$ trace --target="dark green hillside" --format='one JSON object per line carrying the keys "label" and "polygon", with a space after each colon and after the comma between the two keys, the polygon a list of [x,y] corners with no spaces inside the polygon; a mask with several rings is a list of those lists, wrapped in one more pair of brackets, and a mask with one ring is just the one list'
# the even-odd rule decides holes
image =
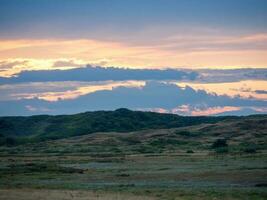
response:
{"label": "dark green hillside", "polygon": [[238,117],[184,117],[172,114],[163,114],[150,112],[132,111],[124,108],[113,111],[104,111],[88,112],[72,115],[62,115],[54,116],[44,115],[25,117],[0,117],[0,129],[1,137],[16,137],[21,136],[37,140],[56,139],[87,134],[98,132],[126,132],[150,129],[156,129],[169,128],[182,127],[201,124],[202,123],[215,123],[222,120],[229,119],[234,119]]}
{"label": "dark green hillside", "polygon": [[155,153],[186,152],[199,152],[203,151],[208,152],[227,153],[246,153],[265,152],[267,148],[266,142],[267,134],[267,116],[261,115],[263,116],[250,116],[232,120],[223,120],[213,124],[207,123],[196,125],[177,128],[165,129],[152,129],[125,133],[111,132],[107,133],[103,132],[90,134],[76,137],[68,137],[70,138],[42,142],[32,146],[31,145],[19,146],[16,152],[20,152],[22,151],[36,153],[50,152],[59,153],[65,152],[72,153],[85,153],[93,155],[112,154],[124,154]]}

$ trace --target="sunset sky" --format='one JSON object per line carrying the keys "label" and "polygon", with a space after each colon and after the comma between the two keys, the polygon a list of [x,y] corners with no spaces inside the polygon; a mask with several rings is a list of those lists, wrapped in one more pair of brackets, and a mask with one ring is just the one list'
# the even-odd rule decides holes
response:
{"label": "sunset sky", "polygon": [[90,110],[113,109],[124,107],[136,110],[148,110],[160,112],[168,112],[185,115],[250,114],[267,113],[267,0],[87,0],[0,0],[0,115],[68,114]]}

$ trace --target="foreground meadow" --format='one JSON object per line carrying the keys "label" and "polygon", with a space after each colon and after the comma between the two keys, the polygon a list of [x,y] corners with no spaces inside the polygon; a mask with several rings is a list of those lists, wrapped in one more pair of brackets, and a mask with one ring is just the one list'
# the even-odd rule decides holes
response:
{"label": "foreground meadow", "polygon": [[267,199],[266,183],[267,170],[267,162],[266,155],[262,153],[250,155],[210,155],[203,152],[191,154],[186,153],[160,154],[144,154],[109,157],[92,157],[88,155],[23,155],[8,157],[10,156],[1,157],[0,199],[93,199],[209,199]]}

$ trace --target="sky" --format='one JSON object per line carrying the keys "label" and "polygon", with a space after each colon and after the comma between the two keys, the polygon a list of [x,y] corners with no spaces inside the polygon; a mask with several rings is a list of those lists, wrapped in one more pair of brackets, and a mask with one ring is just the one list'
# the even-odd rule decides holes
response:
{"label": "sky", "polygon": [[90,110],[115,109],[123,106],[136,110],[146,110],[160,112],[169,112],[184,115],[222,115],[231,114],[242,115],[267,113],[267,0],[261,0],[87,0],[0,0],[0,115],[68,114]]}

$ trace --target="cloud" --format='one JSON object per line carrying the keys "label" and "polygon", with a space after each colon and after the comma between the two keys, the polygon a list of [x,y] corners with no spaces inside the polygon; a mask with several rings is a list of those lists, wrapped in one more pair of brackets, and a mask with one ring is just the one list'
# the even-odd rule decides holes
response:
{"label": "cloud", "polygon": [[[83,61],[85,63],[90,63],[109,64],[109,66],[121,66],[119,67],[127,66],[131,67],[146,66],[150,66],[157,65],[155,61],[160,59],[165,54],[161,50],[148,47],[131,47],[125,43],[121,42],[114,42],[103,40],[103,41],[88,39],[60,39],[58,40],[18,40],[10,41],[0,40],[0,47],[4,45],[4,48],[0,48],[0,59],[30,59],[44,61],[63,59],[75,59]],[[44,69],[41,62],[40,65],[35,66],[36,69]]]}
{"label": "cloud", "polygon": [[22,98],[27,99],[31,99],[35,98],[42,99],[48,101],[56,101],[70,99],[75,99],[79,97],[80,96],[92,93],[103,90],[107,91],[108,90],[112,90],[118,87],[124,87],[128,88],[135,87],[142,87],[145,83],[142,81],[133,81],[115,82],[109,81],[107,82],[100,82],[96,83],[96,81],[94,84],[81,86],[71,90],[61,91],[52,92],[32,93],[20,93],[16,95],[16,98],[20,99]]}
{"label": "cloud", "polygon": [[267,113],[261,109],[267,106],[267,101],[252,99],[245,99],[238,97],[230,97],[226,95],[222,95],[210,94],[203,90],[195,90],[190,87],[180,87],[174,84],[168,83],[163,83],[156,81],[147,81],[145,85],[140,87],[128,87],[122,86],[114,87],[110,90],[105,89],[82,95],[74,99],[63,99],[59,101],[48,101],[36,98],[30,99],[25,99],[9,101],[0,101],[0,115],[21,115],[40,114],[45,113],[39,110],[33,112],[25,108],[25,106],[31,106],[34,108],[46,108],[50,110],[49,114],[61,114],[83,112],[89,110],[113,110],[122,107],[138,110],[152,110],[162,112],[184,113],[190,115],[195,115],[210,114],[214,115],[233,114]]}
{"label": "cloud", "polygon": [[0,60],[0,84],[6,83],[31,82],[54,81],[92,81],[115,80],[191,80],[200,83],[220,83],[235,82],[247,80],[267,80],[267,69],[253,69],[249,68],[243,69],[212,69],[190,70],[182,68],[181,69],[163,68],[161,70],[157,69],[136,69],[112,67],[103,67],[110,61],[105,59],[94,61],[87,63],[81,60],[73,59],[40,60],[32,59],[10,59],[6,60]]}
{"label": "cloud", "polygon": [[83,60],[71,59],[59,59],[54,61],[52,67],[56,69],[61,69],[59,68],[67,69],[80,68],[88,66],[97,67],[95,66],[100,66],[105,67],[109,62],[109,60],[107,59],[102,59],[94,61],[87,62],[81,61]]}
{"label": "cloud", "polygon": [[210,107],[206,106],[196,107],[188,105],[181,105],[176,108],[172,109],[171,112],[172,113],[184,115],[200,116],[205,115],[203,116],[210,115],[217,115],[234,111],[239,111],[243,108],[235,106],[220,106]]}
{"label": "cloud", "polygon": [[[93,93],[97,91],[112,90],[118,87],[123,87],[132,88],[130,87],[143,88],[147,84],[149,84],[142,80],[134,81],[127,80],[125,81],[98,81],[84,82],[80,81],[44,82],[32,82],[20,83],[6,84],[0,85],[0,101],[16,100],[21,99],[31,99],[36,98],[45,100],[50,101],[55,101],[67,99],[74,99],[87,94]],[[212,95],[216,94],[221,96],[226,95],[233,98],[237,97],[245,99],[254,99],[263,100],[267,101],[267,95],[264,89],[267,81],[246,81],[227,83],[203,83],[168,81],[161,81],[160,79],[159,83],[172,84],[176,85],[180,88],[190,87],[197,91],[200,90]]]}
{"label": "cloud", "polygon": [[8,60],[1,60],[0,63],[0,78],[1,76],[5,77],[9,77],[13,75],[22,71],[21,69],[27,69],[28,64],[28,60],[22,60],[18,59],[12,60],[6,59]]}
{"label": "cloud", "polygon": [[3,70],[12,69],[14,66],[23,65],[27,64],[27,60],[3,60],[1,61],[0,62],[0,68]]}
{"label": "cloud", "polygon": [[166,69],[162,70],[154,69],[134,69],[124,68],[106,67],[108,68],[100,67],[95,67],[91,65],[87,65],[86,67],[81,68],[77,68],[65,70],[45,70],[23,71],[18,74],[14,77],[4,77],[0,78],[0,84],[9,83],[34,82],[64,81],[99,81],[112,80],[116,81],[129,80],[181,80],[192,80],[197,79],[198,73],[193,71],[187,70]]}
{"label": "cloud", "polygon": [[267,94],[265,93],[264,92],[266,88],[267,82],[266,80],[246,80],[231,82],[210,82],[208,81],[207,83],[202,81],[198,82],[198,80],[197,80],[193,82],[171,81],[170,82],[179,86],[182,87],[190,86],[196,90],[204,90],[208,92],[209,93],[213,93],[219,95],[227,95],[233,97],[250,98],[256,99],[267,100]]}
{"label": "cloud", "polygon": [[25,98],[28,99],[34,97],[39,97],[39,95],[37,94],[43,95],[41,94],[52,93],[59,93],[69,91],[74,91],[81,87],[90,85],[90,83],[85,82],[78,82],[73,81],[69,82],[30,82],[15,84],[4,84],[0,85],[0,94],[1,92],[0,101],[16,100]]}
{"label": "cloud", "polygon": [[263,33],[254,34],[250,35],[231,35],[205,34],[201,34],[197,35],[188,33],[187,35],[182,35],[172,36],[166,39],[163,47],[170,50],[175,51],[180,50],[178,51],[197,52],[208,52],[212,51],[216,52],[233,51],[242,51],[247,50],[251,51],[253,50],[258,51],[262,51],[267,50],[267,44],[266,46],[267,38],[267,34]]}
{"label": "cloud", "polygon": [[82,95],[84,95],[98,91],[103,90],[111,90],[117,87],[141,87],[145,85],[145,81],[109,81],[87,82],[66,81],[62,82],[34,82],[14,84],[8,84],[0,85],[0,91],[1,95],[0,97],[0,101],[16,100],[21,99],[31,99],[35,98],[42,99],[48,101],[56,101],[66,99],[73,99],[77,98]]}
{"label": "cloud", "polygon": [[72,59],[24,59],[18,58],[20,59],[10,59],[0,60],[0,77],[6,77],[19,76],[20,73],[27,71],[36,71],[40,70],[44,71],[49,70],[54,70],[58,69],[61,70],[65,70],[79,68],[83,68],[87,66],[100,66],[98,65],[104,66],[109,62],[107,59],[103,59],[91,61],[86,62],[82,60],[76,59],[70,58]]}
{"label": "cloud", "polygon": [[207,105],[196,105],[198,106],[190,105],[181,105],[176,108],[168,110],[160,108],[152,109],[143,109],[146,110],[156,112],[165,113],[169,113],[181,115],[186,116],[211,116],[209,115],[216,116],[220,116],[225,115],[223,116],[232,115],[242,115],[261,114],[265,114],[267,113],[267,109],[264,107],[242,106],[244,107],[232,106],[220,106],[210,107]]}
{"label": "cloud", "polygon": [[57,68],[61,68],[61,67],[65,68],[76,67],[80,67],[84,66],[84,63],[78,63],[74,60],[58,60],[54,62],[52,66],[52,67]]}
{"label": "cloud", "polygon": [[267,68],[257,69],[247,68],[243,68],[245,69],[201,69],[196,71],[199,73],[198,82],[213,83],[218,83],[235,82],[245,80],[267,80]]}
{"label": "cloud", "polygon": [[52,111],[52,110],[42,107],[34,107],[30,105],[26,105],[25,108],[29,111],[34,113],[35,112],[41,112],[45,113],[48,112],[48,113]]}
{"label": "cloud", "polygon": [[251,109],[259,113],[264,113],[262,114],[267,113],[267,108],[265,107],[251,107]]}
{"label": "cloud", "polygon": [[267,90],[255,90],[255,93],[260,94],[267,94]]}
{"label": "cloud", "polygon": [[[177,30],[163,34],[155,34],[157,28],[153,31],[145,30],[141,30],[142,34],[140,33],[134,36],[126,36],[118,38],[107,39],[97,40],[93,38],[73,39],[69,38],[53,39],[34,39],[0,40],[0,59],[4,60],[9,59],[30,59],[35,60],[34,70],[49,69],[53,66],[51,60],[61,60],[53,67],[68,67],[73,64],[71,67],[81,67],[80,63],[99,63],[99,65],[138,68],[161,68],[167,66],[175,68],[182,66],[186,68],[214,68],[219,67],[223,68],[232,67],[241,67],[266,68],[267,46],[267,34],[263,32],[254,33],[249,35],[228,33],[220,33],[209,32],[201,33],[201,31],[183,32],[182,33]],[[5,75],[10,75],[18,73],[18,67],[15,72],[12,68],[6,71]],[[79,63],[71,61],[75,60],[81,61]]]}

